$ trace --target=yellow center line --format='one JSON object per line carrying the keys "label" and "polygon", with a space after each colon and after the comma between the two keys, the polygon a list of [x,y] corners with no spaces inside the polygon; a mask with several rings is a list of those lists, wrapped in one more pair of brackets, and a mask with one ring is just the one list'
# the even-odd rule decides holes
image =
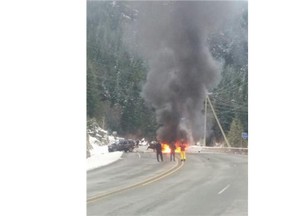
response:
{"label": "yellow center line", "polygon": [[87,199],[87,202],[88,204],[94,202],[98,200],[109,196],[114,194],[129,190],[135,188],[147,185],[154,182],[159,180],[167,176],[172,174],[178,170],[183,167],[184,164],[183,161],[179,167],[177,167],[179,163],[179,158],[177,161],[177,164],[167,171],[164,172],[157,176],[152,177],[145,180],[132,185],[109,192],[99,195],[94,196]]}
{"label": "yellow center line", "polygon": [[172,174],[177,171],[181,168],[183,167],[184,163],[183,161],[180,166],[174,170],[172,170],[172,171],[161,176],[153,180],[149,181],[147,183],[141,184],[144,185],[142,186],[147,185],[154,182],[159,180],[163,178]]}

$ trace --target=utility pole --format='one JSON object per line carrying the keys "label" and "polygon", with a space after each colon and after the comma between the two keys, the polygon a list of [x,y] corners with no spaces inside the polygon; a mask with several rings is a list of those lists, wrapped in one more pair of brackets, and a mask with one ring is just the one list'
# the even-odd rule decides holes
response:
{"label": "utility pole", "polygon": [[227,143],[228,147],[232,147],[231,146],[229,142],[228,139],[227,139],[225,134],[219,121],[214,109],[210,100],[209,96],[207,94],[207,98],[210,105],[215,118],[218,124],[222,134],[224,138],[226,143]]}
{"label": "utility pole", "polygon": [[204,140],[203,143],[205,147],[206,145],[206,131],[207,125],[206,127],[207,117],[207,102],[208,94],[205,98],[205,104],[204,119]]}

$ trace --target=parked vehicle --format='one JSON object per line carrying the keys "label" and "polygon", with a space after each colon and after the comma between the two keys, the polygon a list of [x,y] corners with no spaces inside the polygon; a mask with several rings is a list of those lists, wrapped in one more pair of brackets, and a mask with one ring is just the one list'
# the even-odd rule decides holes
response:
{"label": "parked vehicle", "polygon": [[122,140],[124,141],[120,141],[118,145],[118,151],[132,152],[135,147],[135,142],[132,140]]}
{"label": "parked vehicle", "polygon": [[132,152],[135,147],[135,142],[132,140],[121,140],[119,141],[114,143],[108,146],[108,151],[111,152],[117,151]]}
{"label": "parked vehicle", "polygon": [[118,151],[118,147],[116,143],[112,143],[114,144],[108,145],[108,151],[111,152]]}

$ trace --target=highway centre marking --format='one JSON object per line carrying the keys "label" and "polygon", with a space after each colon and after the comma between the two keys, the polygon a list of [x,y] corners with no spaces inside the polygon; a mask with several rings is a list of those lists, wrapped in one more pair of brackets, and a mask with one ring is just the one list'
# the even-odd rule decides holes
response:
{"label": "highway centre marking", "polygon": [[[159,180],[169,175],[170,175],[175,172],[179,169],[182,168],[183,164],[184,166],[184,162],[182,162],[180,166],[174,170],[173,169],[170,173],[169,171],[168,173],[158,177],[158,178],[155,179],[150,181],[143,184],[142,185],[144,186]],[[177,163],[176,166],[178,166],[178,162],[179,163],[177,159]]]}
{"label": "highway centre marking", "polygon": [[230,187],[230,184],[227,185],[227,186],[220,191],[218,192],[218,196],[219,195],[224,192],[224,191]]}
{"label": "highway centre marking", "polygon": [[184,164],[183,161],[179,167],[179,160],[177,160],[177,164],[175,165],[170,169],[161,174],[137,183],[133,185],[128,186],[123,188],[117,189],[115,191],[111,191],[100,195],[93,196],[87,199],[87,204],[94,202],[98,200],[114,194],[118,193],[132,189],[139,187],[144,186],[159,180],[169,175],[170,175],[178,170],[182,167],[183,167]]}

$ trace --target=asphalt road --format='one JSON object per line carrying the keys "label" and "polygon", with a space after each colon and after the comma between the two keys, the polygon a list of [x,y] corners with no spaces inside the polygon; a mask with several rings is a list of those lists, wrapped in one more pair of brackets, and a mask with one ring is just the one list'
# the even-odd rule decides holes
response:
{"label": "asphalt road", "polygon": [[[98,215],[153,216],[181,215],[198,216],[210,216],[214,215],[241,216],[248,215],[248,157],[244,155],[205,153],[199,153],[187,154],[187,160],[183,165],[179,162],[169,162],[168,155],[164,158],[164,162],[157,162],[153,153],[128,153],[123,155],[123,159],[108,166],[90,171],[87,175],[87,199],[104,194],[104,196],[98,199],[87,201],[87,215]],[[176,167],[179,167],[171,174],[142,185],[125,190],[127,187],[143,181],[154,176],[158,176],[166,170],[170,170]],[[112,192],[125,188],[120,192]]]}

